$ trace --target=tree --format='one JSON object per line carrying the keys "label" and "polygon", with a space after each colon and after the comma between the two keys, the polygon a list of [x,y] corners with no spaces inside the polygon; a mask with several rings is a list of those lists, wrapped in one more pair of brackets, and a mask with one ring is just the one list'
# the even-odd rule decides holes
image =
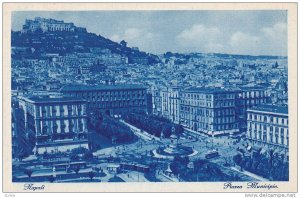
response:
{"label": "tree", "polygon": [[270,149],[268,155],[269,153],[269,162],[268,162],[270,166],[272,166],[274,157],[274,150]]}
{"label": "tree", "polygon": [[74,171],[77,175],[79,173],[80,169],[80,167],[78,166],[74,168]]}
{"label": "tree", "polygon": [[49,159],[50,157],[50,153],[49,155],[47,151],[45,151],[42,156],[44,160],[45,159]]}
{"label": "tree", "polygon": [[23,151],[19,153],[18,152],[17,158],[18,156],[19,161],[21,161],[25,158],[29,156],[28,153],[27,153]]}
{"label": "tree", "polygon": [[95,170],[99,175],[100,169],[99,167],[95,167]]}
{"label": "tree", "polygon": [[115,139],[116,144],[117,143],[121,143],[130,141],[133,139],[134,135],[130,128],[126,125],[122,123],[115,119],[105,115],[103,116],[103,120],[101,124],[96,130],[96,132],[111,139]]}
{"label": "tree", "polygon": [[178,175],[182,170],[186,169],[188,162],[189,164],[189,160],[188,156],[182,156],[184,157],[179,156],[175,156],[171,164],[170,163],[170,168],[175,175]]}
{"label": "tree", "polygon": [[83,147],[77,147],[79,148],[75,148],[71,150],[70,156],[69,156],[72,161],[76,161],[80,159],[79,155],[80,156],[81,155],[85,156],[84,155],[89,152],[89,150]]}
{"label": "tree", "polygon": [[94,157],[92,152],[88,151],[89,152],[84,153],[83,158],[84,160],[88,161],[93,159],[93,157]]}
{"label": "tree", "polygon": [[203,168],[206,163],[207,165],[207,160],[203,159],[198,159],[200,160],[196,160],[194,163],[194,165],[195,171],[199,170]]}
{"label": "tree", "polygon": [[79,156],[76,154],[70,154],[70,160],[74,161],[78,161],[79,160]]}
{"label": "tree", "polygon": [[235,164],[240,165],[240,164],[242,160],[242,156],[239,154],[235,155],[233,158],[233,162],[234,160]]}
{"label": "tree", "polygon": [[230,166],[230,158],[228,157],[223,157],[224,161],[225,161],[224,166]]}
{"label": "tree", "polygon": [[124,120],[140,129],[157,137],[161,137],[161,133],[163,133],[164,137],[168,138],[171,134],[171,130],[174,125],[175,127],[175,132],[177,135],[181,134],[184,130],[183,131],[183,126],[176,124],[173,123],[169,120],[168,119],[152,115],[148,115],[141,113],[130,113],[124,117]]}
{"label": "tree", "polygon": [[24,172],[29,178],[31,178],[33,171],[32,169],[25,169]]}
{"label": "tree", "polygon": [[249,159],[245,160],[245,169],[251,171],[252,169],[251,170],[252,166],[252,159]]}
{"label": "tree", "polygon": [[260,163],[257,168],[257,173],[262,176],[265,177],[267,177],[268,174],[264,164],[262,163]]}
{"label": "tree", "polygon": [[95,172],[91,171],[88,173],[88,175],[89,177],[91,181],[92,181],[95,176]]}
{"label": "tree", "polygon": [[95,130],[97,130],[100,126],[103,120],[103,118],[101,112],[98,110],[97,110],[93,112],[89,115],[88,120],[88,128]]}
{"label": "tree", "polygon": [[48,179],[49,182],[52,183],[55,181],[55,177],[51,176],[49,176]]}

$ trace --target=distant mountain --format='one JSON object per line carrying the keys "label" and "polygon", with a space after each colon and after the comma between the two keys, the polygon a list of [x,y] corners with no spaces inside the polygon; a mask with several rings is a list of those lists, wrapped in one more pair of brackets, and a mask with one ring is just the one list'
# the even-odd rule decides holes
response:
{"label": "distant mountain", "polygon": [[113,53],[128,57],[129,63],[141,63],[141,62],[149,64],[158,63],[159,61],[158,56],[137,50],[136,48],[134,49],[128,47],[122,43],[120,44],[112,41],[100,35],[98,35],[84,31],[43,31],[40,29],[36,29],[38,30],[25,32],[19,31],[11,31],[11,43],[12,47],[24,48],[24,52],[20,55],[21,54],[12,54],[12,57],[17,59],[20,58],[40,58],[41,54],[50,53],[56,53],[60,55],[66,55],[67,53],[82,52],[80,53],[91,52],[92,48],[107,49]]}
{"label": "distant mountain", "polygon": [[215,53],[195,53],[197,52],[189,53],[180,53],[166,52],[166,53],[162,55],[162,57],[167,58],[174,57],[180,59],[184,59],[195,58],[204,57],[207,55],[220,58],[228,59],[245,59],[249,60],[264,59],[284,59],[288,58],[285,56],[281,56],[263,55],[245,55],[233,54]]}
{"label": "distant mountain", "polygon": [[229,58],[246,59],[250,60],[261,59],[273,59],[286,58],[288,58],[283,56],[279,56],[263,55],[244,55],[230,54],[214,53],[213,54],[214,56],[222,58]]}

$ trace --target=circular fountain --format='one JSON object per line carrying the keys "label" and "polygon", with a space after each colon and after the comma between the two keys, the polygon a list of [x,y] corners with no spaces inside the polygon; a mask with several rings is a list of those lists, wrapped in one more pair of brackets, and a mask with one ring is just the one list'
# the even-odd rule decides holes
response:
{"label": "circular fountain", "polygon": [[172,129],[172,133],[170,137],[170,144],[166,146],[161,147],[161,146],[153,151],[154,157],[161,158],[169,158],[171,159],[176,156],[192,156],[197,154],[198,152],[191,147],[185,146],[180,144],[179,141],[179,136],[175,134],[175,129],[173,125]]}

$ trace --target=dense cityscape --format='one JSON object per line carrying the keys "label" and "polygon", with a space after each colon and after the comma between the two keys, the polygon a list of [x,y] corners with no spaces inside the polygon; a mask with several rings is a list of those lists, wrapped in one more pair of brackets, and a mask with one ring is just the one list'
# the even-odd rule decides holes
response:
{"label": "dense cityscape", "polygon": [[13,182],[54,182],[58,183],[71,182],[201,182],[224,181],[289,181],[288,84],[288,59],[284,56],[261,56],[214,53],[181,53],[167,52],[163,54],[153,54],[141,51],[138,47],[128,47],[125,39],[118,43],[90,32],[83,27],[78,27],[73,23],[66,23],[60,20],[37,17],[25,21],[22,30],[11,32],[12,140],[12,158]]}

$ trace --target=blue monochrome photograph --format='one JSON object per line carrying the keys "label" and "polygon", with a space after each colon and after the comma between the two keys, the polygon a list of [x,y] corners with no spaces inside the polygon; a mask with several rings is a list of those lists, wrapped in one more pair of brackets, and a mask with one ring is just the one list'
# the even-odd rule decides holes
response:
{"label": "blue monochrome photograph", "polygon": [[11,93],[12,183],[78,183],[141,182],[257,182],[289,181],[289,127],[288,98],[288,12],[283,10],[135,10],[104,10],[100,11],[13,11],[11,17]]}

